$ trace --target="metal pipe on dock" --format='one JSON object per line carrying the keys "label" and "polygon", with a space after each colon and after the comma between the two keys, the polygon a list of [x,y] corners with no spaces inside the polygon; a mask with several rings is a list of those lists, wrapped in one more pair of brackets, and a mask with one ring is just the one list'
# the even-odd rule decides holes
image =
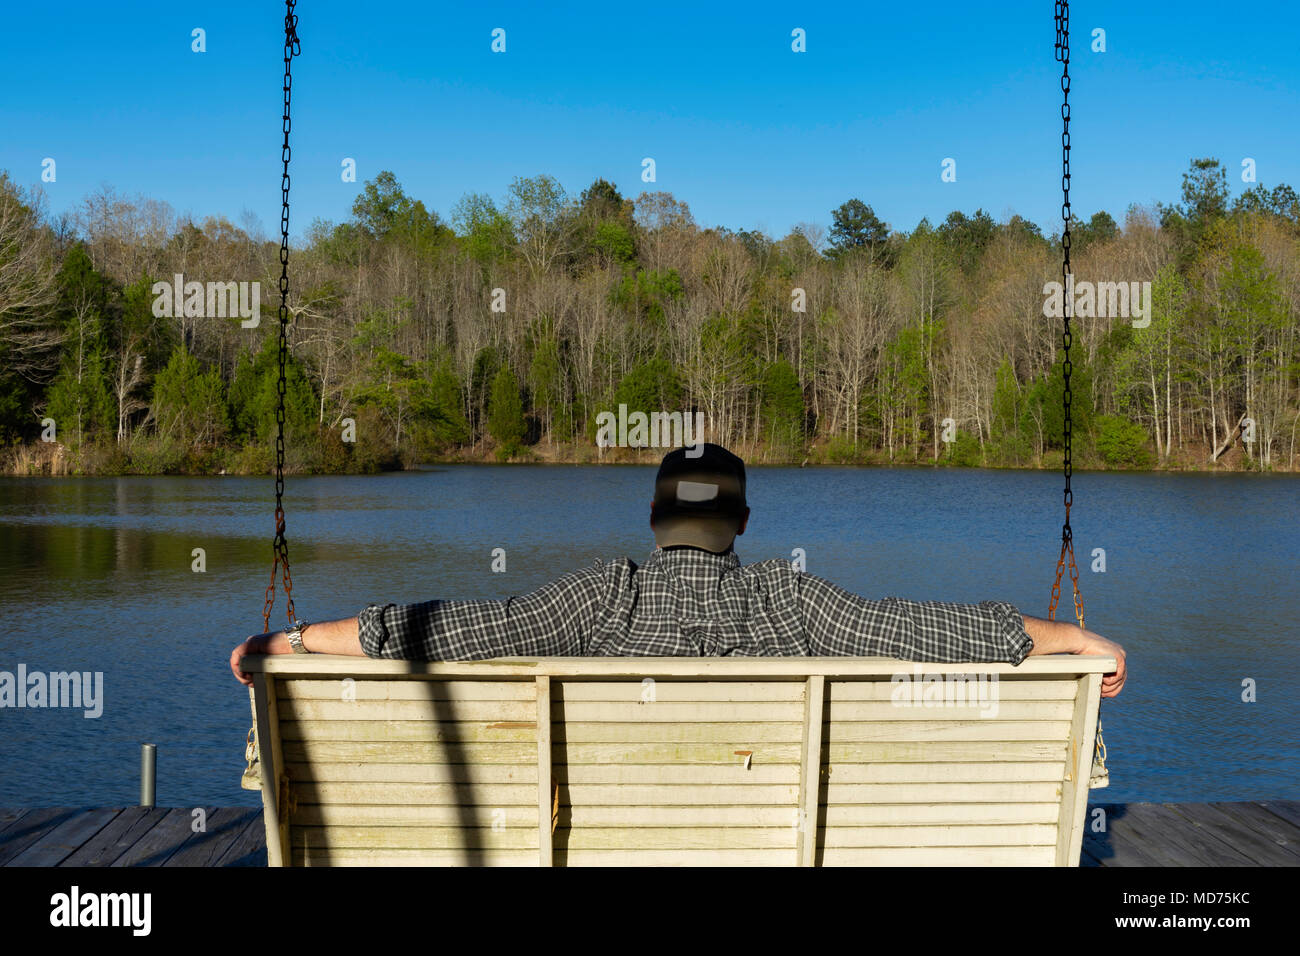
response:
{"label": "metal pipe on dock", "polygon": [[156,789],[156,744],[141,744],[141,753],[140,806],[150,808],[155,807]]}

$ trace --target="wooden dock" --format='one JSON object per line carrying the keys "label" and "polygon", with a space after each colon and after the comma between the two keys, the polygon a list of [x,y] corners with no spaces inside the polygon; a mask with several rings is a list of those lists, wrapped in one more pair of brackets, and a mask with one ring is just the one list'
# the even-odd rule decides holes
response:
{"label": "wooden dock", "polygon": [[[218,867],[265,866],[267,860],[262,809],[205,807],[203,830],[195,832],[195,808],[129,808],[54,808],[0,809],[0,867],[105,867],[144,866]],[[1098,867],[1300,866],[1300,801],[1263,801],[1235,803],[1091,804],[1080,865]],[[1105,812],[1106,832],[1091,832],[1096,808]]]}

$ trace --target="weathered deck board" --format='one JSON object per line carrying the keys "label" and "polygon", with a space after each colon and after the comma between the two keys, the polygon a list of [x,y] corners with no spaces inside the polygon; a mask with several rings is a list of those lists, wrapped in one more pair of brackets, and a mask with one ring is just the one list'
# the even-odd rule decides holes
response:
{"label": "weathered deck board", "polygon": [[14,866],[49,867],[58,865],[112,821],[119,811],[109,808],[99,808],[81,811],[48,831],[9,862]]}
{"label": "weathered deck board", "polygon": [[1278,845],[1284,848],[1297,857],[1297,863],[1300,863],[1300,846],[1289,832],[1279,832],[1276,826],[1277,814],[1264,807],[1249,803],[1223,804],[1211,805],[1217,810],[1239,819],[1259,833],[1271,839]]}
{"label": "weathered deck board", "polygon": [[260,829],[263,825],[263,815],[259,810],[247,808],[220,808],[208,814],[205,834],[191,834],[183,847],[165,861],[165,866],[192,866],[205,867],[216,866],[237,838],[243,833],[250,821],[255,819]]}
{"label": "weathered deck board", "polygon": [[1200,828],[1187,826],[1181,816],[1170,812],[1164,806],[1147,804],[1127,805],[1125,819],[1132,818],[1145,845],[1151,845],[1157,852],[1163,866],[1196,866],[1200,860],[1213,859],[1222,863],[1245,866],[1253,864],[1251,858],[1213,832]]}
{"label": "weathered deck board", "polygon": [[82,812],[78,808],[56,807],[30,809],[0,832],[0,866],[6,865],[29,847],[58,826]]}
{"label": "weathered deck board", "polygon": [[[1263,865],[1280,866],[1300,866],[1300,853],[1295,848],[1295,839],[1287,841],[1285,837],[1275,838],[1276,829],[1255,820],[1249,811],[1239,810],[1230,811],[1225,808],[1236,805],[1182,804],[1174,807],[1197,827],[1213,827],[1252,858]],[[1259,812],[1277,820],[1275,816],[1259,808]]]}
{"label": "weathered deck board", "polygon": [[[1160,858],[1158,850],[1144,845],[1151,838],[1143,832],[1141,826],[1128,812],[1128,804],[1091,804],[1084,821],[1083,849],[1102,867],[1157,867],[1166,865]],[[1105,830],[1100,833],[1093,830],[1095,811],[1099,808],[1105,812]],[[1081,856],[1080,864],[1085,865]]]}
{"label": "weathered deck board", "polygon": [[[267,861],[262,810],[255,808],[206,808],[206,831],[193,832],[193,808],[0,808],[0,866],[265,866]],[[1086,867],[1160,866],[1300,866],[1300,801],[1266,801],[1247,803],[1092,804],[1089,809],[1080,865]],[[1105,810],[1106,832],[1091,833],[1092,809]]]}
{"label": "weathered deck board", "polygon": [[236,834],[223,855],[217,860],[216,865],[222,867],[266,867],[268,862],[265,841],[265,825],[263,812],[259,809],[250,809],[247,822],[241,831]]}
{"label": "weathered deck board", "polygon": [[1260,801],[1257,805],[1300,828],[1300,801]]}
{"label": "weathered deck board", "polygon": [[[147,832],[140,840],[110,865],[115,867],[132,866],[163,866],[174,856],[197,839],[205,839],[206,833],[195,833],[192,828],[193,810],[189,808],[175,808],[169,810],[161,821]],[[206,806],[205,811],[209,818],[214,814],[217,808]]]}
{"label": "weathered deck board", "polygon": [[166,811],[140,807],[128,807],[119,811],[113,820],[62,862],[61,866],[79,866],[102,867],[109,866],[126,852],[165,816]]}

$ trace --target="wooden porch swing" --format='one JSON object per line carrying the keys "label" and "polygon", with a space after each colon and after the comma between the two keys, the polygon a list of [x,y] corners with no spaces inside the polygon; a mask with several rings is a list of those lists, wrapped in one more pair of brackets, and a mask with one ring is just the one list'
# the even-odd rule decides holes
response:
{"label": "wooden porch swing", "polygon": [[[921,664],[866,658],[545,658],[426,663],[320,655],[256,655],[245,658],[256,730],[249,731],[245,785],[263,792],[269,865],[1078,865],[1089,785],[1105,785],[1098,711],[1102,676],[1117,667],[1113,657],[1035,656],[1019,664]],[[274,560],[263,615],[268,630],[277,572],[282,565],[289,620],[294,618],[283,509],[283,403],[287,321],[290,60],[299,51],[293,0],[286,0],[280,362]],[[1065,326],[1065,523],[1049,617],[1054,618],[1064,569],[1069,566],[1079,624],[1084,624],[1070,529],[1069,306]],[[1068,3],[1058,2],[1056,51],[1063,65],[1064,273],[1069,274]]]}

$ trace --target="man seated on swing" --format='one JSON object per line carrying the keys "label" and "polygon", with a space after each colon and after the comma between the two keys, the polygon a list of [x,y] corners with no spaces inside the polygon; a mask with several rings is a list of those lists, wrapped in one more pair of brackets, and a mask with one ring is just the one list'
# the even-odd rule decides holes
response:
{"label": "man seated on swing", "polygon": [[245,654],[320,653],[412,660],[473,660],[504,657],[653,656],[859,656],[948,663],[1020,662],[1030,655],[1065,653],[1114,656],[1118,669],[1102,678],[1102,697],[1114,697],[1122,690],[1127,672],[1123,647],[1077,625],[1024,615],[1008,602],[983,601],[977,605],[897,599],[867,600],[779,559],[742,566],[732,547],[748,522],[744,461],[716,444],[670,451],[659,467],[650,517],[657,547],[643,566],[622,558],[571,572],[527,595],[501,600],[437,600],[405,605],[369,605],[355,618],[306,624],[248,638],[231,653],[231,670],[244,685],[253,681],[239,666]]}

